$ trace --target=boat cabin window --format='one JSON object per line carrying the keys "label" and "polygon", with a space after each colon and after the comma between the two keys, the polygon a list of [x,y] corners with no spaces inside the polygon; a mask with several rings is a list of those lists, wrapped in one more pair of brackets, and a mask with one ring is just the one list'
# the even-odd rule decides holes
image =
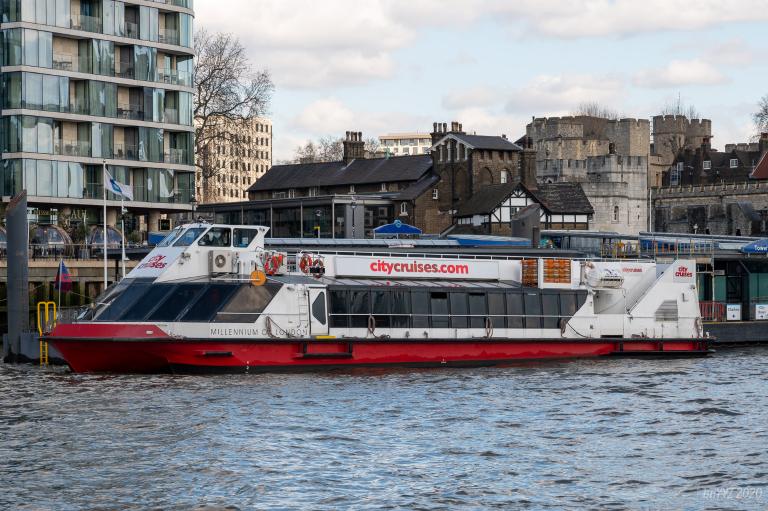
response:
{"label": "boat cabin window", "polygon": [[505,328],[505,298],[504,294],[497,292],[491,292],[487,294],[488,306],[488,311],[493,328]]}
{"label": "boat cabin window", "polygon": [[467,301],[467,296],[465,292],[452,292],[450,295],[451,323],[451,328],[468,328],[468,320],[467,316],[468,312]]}
{"label": "boat cabin window", "polygon": [[100,321],[113,321],[119,319],[121,315],[139,299],[151,286],[151,282],[134,281],[127,286],[124,291],[120,294],[95,318]]}
{"label": "boat cabin window", "polygon": [[226,227],[213,227],[206,232],[198,241],[198,245],[202,246],[219,247],[231,247],[231,229]]}
{"label": "boat cabin window", "polygon": [[245,248],[257,237],[259,233],[259,229],[251,229],[237,228],[233,230],[233,245],[238,248]]}
{"label": "boat cabin window", "polygon": [[119,318],[124,321],[142,321],[154,308],[158,306],[173,289],[175,285],[169,284],[153,284],[141,298],[132,305],[127,311]]}
{"label": "boat cabin window", "polygon": [[254,323],[282,286],[282,284],[268,283],[261,286],[253,286],[249,284],[240,286],[229,301],[214,318],[214,322],[239,323]]}
{"label": "boat cabin window", "polygon": [[488,315],[488,310],[486,302],[486,293],[469,293],[468,296],[470,320],[469,328],[485,328],[486,324],[486,318]]}
{"label": "boat cabin window", "polygon": [[537,288],[522,288],[505,291],[500,289],[461,291],[429,291],[423,288],[403,289],[333,289],[329,291],[330,315],[330,327],[367,328],[368,315],[373,315],[376,328],[467,328],[482,329],[486,327],[486,321],[489,317],[493,328],[559,328],[561,319],[573,316],[586,300],[586,292],[565,290],[541,290]]}
{"label": "boat cabin window", "polygon": [[189,246],[207,229],[204,227],[196,227],[187,229],[173,244],[174,247],[182,247]]}
{"label": "boat cabin window", "polygon": [[508,292],[506,295],[507,323],[507,328],[524,328],[524,295],[520,292]]}
{"label": "boat cabin window", "polygon": [[430,292],[430,304],[431,314],[430,316],[432,328],[449,328],[449,317],[448,294],[444,292]]}
{"label": "boat cabin window", "polygon": [[326,312],[325,293],[321,291],[316,297],[311,306],[312,315],[320,324],[325,325],[326,323]]}
{"label": "boat cabin window", "polygon": [[162,247],[171,246],[176,239],[181,235],[184,229],[183,227],[179,226],[174,229],[164,238],[155,246]]}
{"label": "boat cabin window", "polygon": [[191,283],[189,284],[178,284],[175,288],[166,298],[149,316],[146,320],[153,321],[173,321],[191,302],[195,297],[206,285],[202,283],[197,284]]}
{"label": "boat cabin window", "polygon": [[208,322],[212,320],[220,309],[238,289],[238,286],[225,283],[212,283],[205,289],[182,317],[179,321],[186,322]]}
{"label": "boat cabin window", "polygon": [[525,324],[525,328],[541,328],[542,323],[541,320],[542,311],[539,290],[536,289],[524,292]]}

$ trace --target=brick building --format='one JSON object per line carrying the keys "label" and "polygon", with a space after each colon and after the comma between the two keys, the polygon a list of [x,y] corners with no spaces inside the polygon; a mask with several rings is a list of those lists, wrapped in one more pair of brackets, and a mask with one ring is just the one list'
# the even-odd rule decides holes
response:
{"label": "brick building", "polygon": [[[397,220],[419,227],[426,234],[440,234],[453,227],[466,205],[476,203],[477,197],[501,187],[512,191],[519,182],[526,184],[526,190],[536,189],[535,168],[535,151],[531,148],[525,149],[501,136],[469,135],[462,130],[461,124],[453,122],[449,131],[447,124],[434,122],[429,155],[375,158],[366,158],[362,133],[347,132],[343,145],[343,160],[334,162],[276,165],[248,189],[249,201],[229,204],[213,204],[201,206],[199,211],[211,213],[218,222],[257,223],[270,226],[273,237],[368,237],[375,227]],[[583,228],[588,219],[577,219],[572,215],[586,213],[583,207],[575,211],[567,211],[568,219],[542,216],[542,220],[562,228],[577,224],[577,228]],[[583,196],[580,185],[573,183],[555,184],[528,195],[535,199],[543,197],[552,188],[576,190]],[[563,213],[556,204],[560,199],[552,194],[543,210],[546,215]],[[505,225],[491,230],[502,233],[509,229]]]}

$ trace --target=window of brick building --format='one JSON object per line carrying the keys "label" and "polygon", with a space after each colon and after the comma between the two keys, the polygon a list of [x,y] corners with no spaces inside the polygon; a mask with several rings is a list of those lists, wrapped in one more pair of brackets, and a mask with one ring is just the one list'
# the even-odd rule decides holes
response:
{"label": "window of brick building", "polygon": [[710,160],[706,160],[704,161],[703,162],[703,169],[707,170],[711,169],[711,162]]}
{"label": "window of brick building", "polygon": [[730,168],[737,168],[739,165],[739,160],[737,159],[730,159]]}
{"label": "window of brick building", "polygon": [[432,191],[432,199],[434,200],[438,200],[439,198],[439,190],[438,188],[434,188]]}

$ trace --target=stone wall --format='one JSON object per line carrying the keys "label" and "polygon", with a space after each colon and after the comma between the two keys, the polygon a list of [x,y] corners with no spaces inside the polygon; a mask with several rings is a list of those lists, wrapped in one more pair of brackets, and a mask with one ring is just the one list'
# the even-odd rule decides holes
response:
{"label": "stone wall", "polygon": [[678,152],[682,149],[699,147],[707,140],[711,138],[711,119],[689,119],[683,115],[659,115],[653,117],[653,138],[654,154],[660,155],[667,164],[671,164]]}
{"label": "stone wall", "polygon": [[653,191],[653,218],[654,230],[662,232],[705,233],[716,235],[763,235],[766,231],[766,221],[768,217],[768,183],[747,182],[737,184],[696,186],[690,187],[661,188]]}

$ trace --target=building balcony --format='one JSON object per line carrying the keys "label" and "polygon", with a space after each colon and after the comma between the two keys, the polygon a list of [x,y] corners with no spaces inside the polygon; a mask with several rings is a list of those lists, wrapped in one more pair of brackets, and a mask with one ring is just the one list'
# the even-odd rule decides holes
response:
{"label": "building balcony", "polygon": [[91,157],[91,147],[90,142],[84,141],[60,140],[56,140],[54,143],[54,154],[61,155],[83,157]]}
{"label": "building balcony", "polygon": [[57,70],[70,71],[77,72],[79,67],[78,62],[78,57],[76,56],[61,54],[54,54],[52,61],[52,68]]}
{"label": "building balcony", "polygon": [[188,164],[187,159],[187,151],[183,149],[174,149],[172,148],[168,150],[168,152],[164,153],[164,163],[183,164]]}
{"label": "building balcony", "polygon": [[139,27],[137,23],[127,22],[125,24],[124,31],[125,37],[136,39],[140,37]]}
{"label": "building balcony", "polygon": [[176,45],[180,45],[180,38],[179,31],[174,29],[160,29],[158,35],[158,41],[161,43]]}
{"label": "building balcony", "polygon": [[114,145],[114,155],[116,159],[125,160],[138,160],[138,149],[137,145],[133,144],[118,143]]}
{"label": "building balcony", "polygon": [[135,79],[135,68],[133,64],[125,62],[120,62],[115,72],[115,76],[119,78],[128,79]]}
{"label": "building balcony", "polygon": [[70,21],[70,28],[89,32],[102,33],[102,20],[98,17],[76,14],[72,14]]}
{"label": "building balcony", "polygon": [[175,85],[192,86],[192,74],[188,72],[164,69],[157,69],[157,81]]}
{"label": "building balcony", "polygon": [[120,103],[117,107],[117,117],[123,119],[140,120],[144,120],[144,115],[143,106],[136,104],[130,104]]}
{"label": "building balcony", "polygon": [[164,123],[177,124],[179,123],[179,111],[176,109],[164,109]]}

